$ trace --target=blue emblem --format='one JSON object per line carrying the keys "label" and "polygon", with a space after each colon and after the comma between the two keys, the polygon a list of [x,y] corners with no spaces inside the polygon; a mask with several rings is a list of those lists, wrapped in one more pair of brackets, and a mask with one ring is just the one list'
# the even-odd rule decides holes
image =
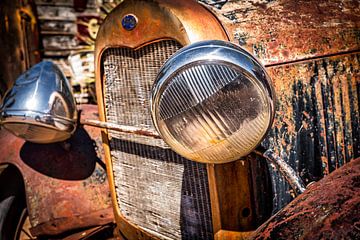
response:
{"label": "blue emblem", "polygon": [[122,20],[122,27],[128,31],[129,31],[133,30],[136,26],[138,21],[135,15],[129,14],[127,15],[125,15]]}

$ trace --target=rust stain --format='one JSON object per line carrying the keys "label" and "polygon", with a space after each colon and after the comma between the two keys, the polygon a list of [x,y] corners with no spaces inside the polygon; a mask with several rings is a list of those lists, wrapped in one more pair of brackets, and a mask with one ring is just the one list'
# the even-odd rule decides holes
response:
{"label": "rust stain", "polygon": [[[23,141],[4,130],[0,130],[0,150],[2,154],[0,158],[0,163],[11,163],[18,167],[24,178],[27,200],[27,204],[33,235],[49,235],[58,234],[73,229],[105,224],[113,221],[113,213],[109,189],[106,174],[100,135],[100,130],[90,127],[80,128],[75,133],[73,137],[65,143],[45,144],[35,144]],[[83,110],[83,117],[94,118],[97,114],[97,106],[84,105]]]}
{"label": "rust stain", "polygon": [[249,238],[254,239],[360,239],[360,224],[359,220],[360,212],[360,158],[358,158],[345,165],[345,166],[335,171],[320,181],[311,185],[306,191],[291,203],[256,230],[256,232]]}
{"label": "rust stain", "polygon": [[302,0],[298,1],[286,0],[263,1],[259,0],[247,1],[236,1],[228,1],[220,10],[214,9],[223,21],[223,24],[230,34],[231,41],[239,44],[258,57],[265,64],[273,64],[334,54],[340,52],[348,52],[359,49],[360,41],[360,31],[359,27],[360,17],[360,7],[358,1],[346,0],[326,1],[328,0],[310,1]]}
{"label": "rust stain", "polygon": [[[282,66],[267,68],[273,81],[278,103],[274,123],[269,135],[263,143],[264,147],[272,148],[276,153],[284,158],[300,175],[306,183],[316,181],[353,159],[360,156],[359,105],[360,66],[359,62],[360,54],[352,54]],[[287,203],[291,198],[285,190],[289,187],[282,181],[280,176],[272,172],[274,179],[281,187],[275,185],[275,201],[282,205]]]}

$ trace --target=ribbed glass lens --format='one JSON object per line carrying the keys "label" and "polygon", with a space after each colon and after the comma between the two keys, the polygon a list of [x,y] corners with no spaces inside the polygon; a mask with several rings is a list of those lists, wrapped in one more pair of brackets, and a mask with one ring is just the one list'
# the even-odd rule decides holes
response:
{"label": "ribbed glass lens", "polygon": [[229,162],[247,154],[252,151],[265,135],[272,117],[266,91],[258,81],[245,73],[238,67],[219,63],[211,64],[198,63],[184,68],[172,77],[164,88],[158,102],[158,109],[156,118],[158,129],[164,139],[175,151],[188,158],[196,161],[216,163]]}
{"label": "ribbed glass lens", "polygon": [[274,111],[274,96],[270,79],[264,67],[250,54],[245,50],[229,42],[214,40],[193,43],[183,48],[166,61],[153,85],[151,104],[153,122],[165,142],[175,151],[190,160],[207,163],[224,163],[236,160],[254,150],[264,137],[272,123]]}

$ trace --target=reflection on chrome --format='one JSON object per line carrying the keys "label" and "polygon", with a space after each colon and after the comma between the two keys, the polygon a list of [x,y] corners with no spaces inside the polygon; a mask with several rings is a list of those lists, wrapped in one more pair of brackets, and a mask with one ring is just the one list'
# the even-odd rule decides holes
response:
{"label": "reflection on chrome", "polygon": [[37,100],[33,97],[27,101],[26,104],[26,108],[27,110],[31,109],[35,109],[37,105]]}
{"label": "reflection on chrome", "polygon": [[0,110],[0,123],[8,130],[14,134],[31,142],[42,143],[58,142],[69,138],[76,128],[77,118],[76,104],[72,95],[70,86],[67,80],[61,71],[54,63],[45,61],[34,66],[18,78],[13,87],[6,95],[2,106]]}
{"label": "reflection on chrome", "polygon": [[174,151],[187,158],[198,162],[215,163],[223,163],[236,160],[254,150],[266,134],[272,123],[274,112],[274,95],[270,80],[263,66],[252,56],[241,48],[228,42],[218,41],[206,41],[193,44],[180,50],[167,61],[162,68],[154,84],[151,98],[152,117],[154,124],[162,138]]}

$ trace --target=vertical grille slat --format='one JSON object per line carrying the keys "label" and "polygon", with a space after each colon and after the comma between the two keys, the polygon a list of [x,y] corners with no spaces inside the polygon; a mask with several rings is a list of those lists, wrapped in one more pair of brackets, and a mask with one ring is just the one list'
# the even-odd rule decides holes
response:
{"label": "vertical grille slat", "polygon": [[[171,150],[162,147],[166,145],[162,140],[130,135],[123,135],[109,130],[109,140],[113,165],[116,190],[119,207],[123,216],[133,223],[163,239],[212,239],[212,224],[206,165],[193,162],[183,158]],[[181,47],[176,41],[166,40],[148,45],[136,51],[125,48],[112,48],[105,51],[102,57],[104,77],[104,102],[107,121],[121,124],[154,129],[151,119],[149,102],[151,88],[159,70],[165,61]]]}

